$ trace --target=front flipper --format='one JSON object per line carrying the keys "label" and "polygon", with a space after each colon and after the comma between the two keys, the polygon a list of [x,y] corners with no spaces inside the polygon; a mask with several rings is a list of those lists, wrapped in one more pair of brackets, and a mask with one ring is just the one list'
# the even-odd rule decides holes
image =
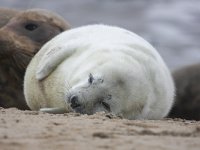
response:
{"label": "front flipper", "polygon": [[69,112],[65,109],[67,108],[62,107],[64,108],[60,108],[56,107],[58,108],[41,108],[40,111],[53,114],[61,114]]}
{"label": "front flipper", "polygon": [[51,48],[45,52],[39,63],[38,67],[36,71],[36,79],[41,80],[48,76],[58,65],[68,57],[75,51],[75,47],[68,45],[60,45],[62,46],[58,46]]}

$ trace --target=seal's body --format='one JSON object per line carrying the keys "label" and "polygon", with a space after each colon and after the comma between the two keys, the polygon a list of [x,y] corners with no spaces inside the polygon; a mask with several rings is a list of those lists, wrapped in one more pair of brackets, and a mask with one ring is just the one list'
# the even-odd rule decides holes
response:
{"label": "seal's body", "polygon": [[91,114],[101,111],[111,112],[129,119],[160,119],[167,115],[173,102],[174,90],[173,82],[169,71],[160,56],[152,46],[141,38],[133,33],[120,28],[103,25],[91,25],[64,32],[56,37],[43,46],[41,50],[33,59],[27,69],[25,76],[24,90],[27,103],[32,110],[39,110],[48,111],[52,109],[53,111],[66,106],[66,111],[74,111],[82,113]]}
{"label": "seal's body", "polygon": [[176,89],[176,94],[174,105],[171,110],[168,116],[168,117],[175,118],[179,118],[193,120],[200,120],[200,64],[196,64],[188,66],[175,70],[172,75],[173,75],[174,80]]}
{"label": "seal's body", "polygon": [[16,107],[22,109],[29,109],[26,104],[25,99],[23,93],[23,82],[25,70],[27,66],[31,59],[44,44],[45,43],[56,35],[60,33],[69,28],[68,23],[61,17],[54,13],[45,10],[37,9],[32,9],[24,11],[11,10],[7,9],[2,9],[0,12],[7,12],[8,15],[4,14],[0,15],[3,22],[1,22],[2,27],[0,29],[0,107],[8,108],[9,107]]}

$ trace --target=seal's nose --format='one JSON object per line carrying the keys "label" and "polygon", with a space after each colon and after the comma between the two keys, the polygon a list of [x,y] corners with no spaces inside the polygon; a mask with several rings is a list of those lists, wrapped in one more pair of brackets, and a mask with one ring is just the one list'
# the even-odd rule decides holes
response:
{"label": "seal's nose", "polygon": [[78,96],[74,95],[73,94],[70,98],[71,107],[74,108],[81,106],[80,105],[79,101]]}

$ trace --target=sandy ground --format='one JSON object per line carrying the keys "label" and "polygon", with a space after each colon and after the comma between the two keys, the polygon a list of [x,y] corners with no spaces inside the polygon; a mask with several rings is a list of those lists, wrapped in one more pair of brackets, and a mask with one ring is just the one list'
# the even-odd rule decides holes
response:
{"label": "sandy ground", "polygon": [[14,108],[6,109],[0,108],[0,150],[26,150],[30,149],[37,150],[35,149],[62,150],[74,150],[79,149],[83,150],[103,149],[146,150],[144,149],[161,150],[199,150],[200,146],[200,122],[177,119],[173,120],[169,119],[159,120],[128,120],[108,114],[101,113],[89,116],[88,115],[72,114],[74,113],[56,115],[31,111],[21,111]]}

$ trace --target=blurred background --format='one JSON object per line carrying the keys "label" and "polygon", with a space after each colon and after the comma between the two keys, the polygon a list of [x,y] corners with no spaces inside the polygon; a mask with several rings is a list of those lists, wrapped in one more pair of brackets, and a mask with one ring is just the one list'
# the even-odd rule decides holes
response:
{"label": "blurred background", "polygon": [[21,9],[42,8],[51,10],[58,13],[66,19],[74,27],[76,27],[88,24],[100,23],[120,26],[130,30],[141,36],[152,44],[159,52],[171,70],[173,70],[194,63],[200,62],[200,0],[0,0],[0,7],[7,7]]}

